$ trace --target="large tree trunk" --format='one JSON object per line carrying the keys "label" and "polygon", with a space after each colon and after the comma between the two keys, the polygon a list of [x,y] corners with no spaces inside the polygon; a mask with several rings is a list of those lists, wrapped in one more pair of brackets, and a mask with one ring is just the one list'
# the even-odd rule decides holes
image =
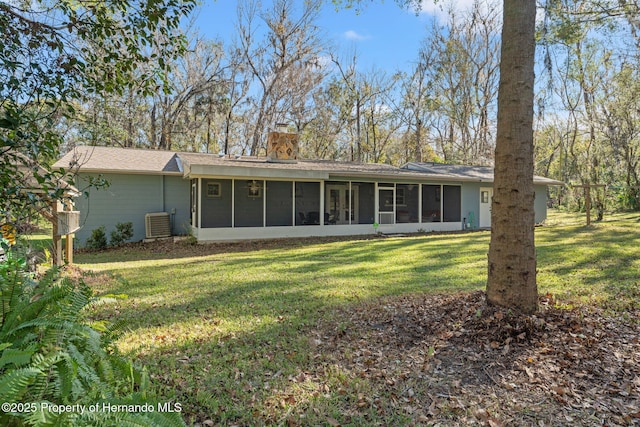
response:
{"label": "large tree trunk", "polygon": [[534,225],[535,221],[533,175],[533,103],[536,0],[504,0],[503,21],[495,164],[494,193],[492,208],[492,226],[488,265],[487,303],[513,308],[526,313],[537,311],[536,257],[534,239]]}

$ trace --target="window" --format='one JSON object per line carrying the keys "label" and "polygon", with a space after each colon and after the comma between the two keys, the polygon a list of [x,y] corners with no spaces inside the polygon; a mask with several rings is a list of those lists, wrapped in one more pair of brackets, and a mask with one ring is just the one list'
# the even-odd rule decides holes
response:
{"label": "window", "polygon": [[219,182],[209,182],[207,183],[206,192],[206,196],[209,198],[220,198],[221,196],[221,183]]}
{"label": "window", "polygon": [[489,203],[489,192],[487,191],[482,191],[481,194],[481,203]]}

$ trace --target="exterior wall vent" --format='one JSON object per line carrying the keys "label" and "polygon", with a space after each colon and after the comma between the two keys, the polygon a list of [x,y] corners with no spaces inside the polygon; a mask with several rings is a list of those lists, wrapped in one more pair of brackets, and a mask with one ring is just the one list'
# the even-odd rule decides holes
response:
{"label": "exterior wall vent", "polygon": [[71,234],[80,229],[80,211],[61,211],[56,213],[57,217],[57,231],[56,235],[59,236]]}
{"label": "exterior wall vent", "polygon": [[145,228],[146,238],[150,239],[153,238],[170,237],[171,233],[170,220],[169,213],[165,212],[159,212],[155,213],[147,213],[145,216]]}

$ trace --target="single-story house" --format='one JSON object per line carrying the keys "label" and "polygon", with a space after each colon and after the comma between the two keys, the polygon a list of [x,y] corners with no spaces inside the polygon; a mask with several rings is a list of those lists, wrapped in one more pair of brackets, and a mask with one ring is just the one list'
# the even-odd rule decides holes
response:
{"label": "single-story house", "polygon": [[[167,229],[160,228],[165,234],[180,235],[192,234],[200,242],[269,238],[371,234],[376,232],[389,233],[406,233],[422,231],[445,231],[489,227],[493,176],[492,168],[419,163],[408,163],[400,167],[382,164],[369,164],[320,160],[298,160],[294,149],[282,150],[277,147],[265,158],[103,147],[82,146],[66,154],[54,166],[77,171],[77,187],[82,190],[90,178],[100,175],[111,183],[107,189],[88,188],[76,202],[82,228],[76,235],[81,246],[96,228],[104,225],[108,234],[118,222],[133,222],[134,241],[157,235],[154,220],[165,221]],[[534,177],[536,222],[540,223],[546,219],[547,186],[563,183],[542,177]]]}

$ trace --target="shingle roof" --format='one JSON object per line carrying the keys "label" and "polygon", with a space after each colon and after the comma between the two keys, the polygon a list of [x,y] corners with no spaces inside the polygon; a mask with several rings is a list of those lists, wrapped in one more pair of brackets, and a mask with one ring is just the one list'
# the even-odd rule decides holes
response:
{"label": "shingle roof", "polygon": [[[120,148],[112,147],[93,147],[81,146],[62,157],[54,166],[68,169],[78,168],[85,172],[159,174],[189,176],[195,168],[202,175],[212,175],[221,174],[226,169],[238,174],[250,176],[272,176],[282,170],[282,177],[308,175],[312,177],[330,179],[349,176],[354,177],[412,179],[440,181],[479,182],[493,182],[493,168],[478,166],[446,165],[442,164],[411,162],[399,168],[391,165],[381,164],[346,162],[327,160],[300,160],[296,162],[268,162],[265,158],[244,156],[240,157],[209,154]],[[537,176],[533,178],[536,184],[553,185],[562,185],[562,182]]]}
{"label": "shingle roof", "polygon": [[[38,162],[31,159],[20,152],[10,151],[4,155],[12,157],[17,167],[18,174],[14,176],[17,186],[24,191],[35,192],[43,192],[43,186],[38,180],[34,174],[35,173],[43,177],[48,175],[48,171],[41,166]],[[67,182],[67,177],[50,177],[46,185],[50,186],[52,185],[56,188],[62,189],[65,195],[74,195],[79,193],[76,187]]]}
{"label": "shingle roof", "polygon": [[79,146],[65,155],[54,164],[54,168],[76,169],[78,168],[85,172],[100,172],[141,173],[170,174],[183,175],[178,163],[175,152],[154,150],[130,149],[111,147]]}
{"label": "shingle roof", "polygon": [[295,162],[269,162],[266,158],[246,156],[238,157],[222,157],[210,154],[196,153],[178,153],[178,155],[185,165],[216,166],[235,166],[249,168],[261,168],[291,170],[307,170],[333,172],[388,173],[398,172],[398,168],[392,165],[367,163],[343,162],[328,160],[299,160]]}
{"label": "shingle roof", "polygon": [[[472,180],[486,182],[493,182],[494,174],[494,168],[487,166],[475,166],[455,165],[421,162],[409,162],[400,168],[411,170],[418,171],[430,174],[436,174],[445,175],[456,179],[469,181]],[[534,176],[534,183],[538,184],[553,185],[563,185],[563,182],[539,176]]]}

